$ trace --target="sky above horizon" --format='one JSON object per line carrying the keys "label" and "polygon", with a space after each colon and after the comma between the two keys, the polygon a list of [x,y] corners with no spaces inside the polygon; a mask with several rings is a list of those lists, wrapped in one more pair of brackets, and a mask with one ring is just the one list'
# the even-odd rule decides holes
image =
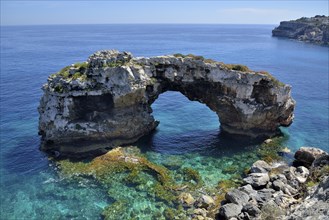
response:
{"label": "sky above horizon", "polygon": [[94,24],[155,23],[212,24],[277,24],[283,20],[290,20],[302,17],[311,17],[317,15],[328,15],[329,8],[328,1],[324,0],[302,1],[293,0],[295,1],[281,0],[271,1],[267,0],[249,1],[245,0],[237,1],[233,0],[229,1],[126,1],[53,1],[55,0],[31,1],[1,0],[1,25],[36,25],[59,24]]}

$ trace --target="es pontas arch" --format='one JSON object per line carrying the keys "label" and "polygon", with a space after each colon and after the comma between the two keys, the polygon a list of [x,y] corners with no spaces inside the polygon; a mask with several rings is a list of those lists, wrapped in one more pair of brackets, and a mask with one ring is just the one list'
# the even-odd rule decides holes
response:
{"label": "es pontas arch", "polygon": [[234,135],[246,135],[254,138],[261,137],[265,138],[278,135],[280,126],[289,126],[292,122],[295,103],[291,96],[291,86],[281,83],[268,73],[251,71],[245,66],[220,63],[200,56],[178,54],[146,58],[142,57],[133,57],[131,53],[109,50],[96,52],[90,56],[86,62],[73,64],[64,68],[56,74],[49,76],[48,81],[43,87],[44,92],[38,109],[40,114],[39,123],[39,133],[42,137],[41,149],[47,151],[56,151],[69,156],[101,152],[116,146],[133,143],[156,128],[159,122],[155,121],[152,115],[151,105],[161,93],[168,91],[179,91],[191,100],[196,100],[207,105],[210,109],[217,113],[222,131]]}

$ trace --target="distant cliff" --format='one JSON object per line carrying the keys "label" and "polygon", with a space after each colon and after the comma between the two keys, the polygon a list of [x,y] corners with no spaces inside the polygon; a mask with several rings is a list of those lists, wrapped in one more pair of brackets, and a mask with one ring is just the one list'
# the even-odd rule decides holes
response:
{"label": "distant cliff", "polygon": [[279,37],[285,37],[295,39],[302,41],[310,42],[325,45],[329,45],[329,16],[322,16],[318,15],[310,18],[303,17],[296,20],[288,21],[282,21],[279,26],[272,30],[272,35]]}

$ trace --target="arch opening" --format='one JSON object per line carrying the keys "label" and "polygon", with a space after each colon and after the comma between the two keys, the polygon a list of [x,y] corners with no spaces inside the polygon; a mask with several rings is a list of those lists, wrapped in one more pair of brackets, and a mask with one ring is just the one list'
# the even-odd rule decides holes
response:
{"label": "arch opening", "polygon": [[185,95],[178,91],[173,91],[169,90],[160,94],[151,105],[152,115],[159,123],[155,130],[149,134],[144,136],[135,143],[145,152],[152,151],[170,155],[187,155],[196,153],[199,155],[217,157],[219,158],[226,155],[231,155],[245,150],[259,142],[245,137],[236,138],[223,132],[220,127],[220,121],[218,115],[205,104],[199,101],[194,100],[190,100]]}

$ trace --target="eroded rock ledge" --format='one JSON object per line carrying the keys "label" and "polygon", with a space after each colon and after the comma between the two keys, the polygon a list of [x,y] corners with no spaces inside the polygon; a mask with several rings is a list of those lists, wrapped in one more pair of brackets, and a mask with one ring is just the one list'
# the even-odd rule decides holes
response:
{"label": "eroded rock ledge", "polygon": [[272,32],[273,36],[281,37],[285,37],[295,39],[302,41],[310,42],[329,46],[329,16],[321,16],[317,15],[317,16],[309,18],[304,17],[296,20],[288,21],[282,21],[279,26],[275,28]]}
{"label": "eroded rock ledge", "polygon": [[90,56],[88,62],[73,64],[50,76],[47,83],[43,87],[44,94],[42,98],[38,109],[40,114],[39,127],[39,132],[42,137],[42,150],[55,151],[65,155],[82,154],[100,151],[124,144],[133,143],[156,128],[159,123],[153,119],[151,105],[161,93],[168,91],[179,91],[191,100],[196,100],[205,104],[218,115],[222,131],[231,134],[246,135],[252,137],[270,137],[279,133],[279,126],[289,126],[292,122],[295,102],[291,97],[291,87],[278,81],[266,72],[255,72],[242,65],[230,65],[197,56],[189,55],[185,56],[180,54],[148,58],[140,57],[133,58],[130,52],[107,51],[100,51]]}

